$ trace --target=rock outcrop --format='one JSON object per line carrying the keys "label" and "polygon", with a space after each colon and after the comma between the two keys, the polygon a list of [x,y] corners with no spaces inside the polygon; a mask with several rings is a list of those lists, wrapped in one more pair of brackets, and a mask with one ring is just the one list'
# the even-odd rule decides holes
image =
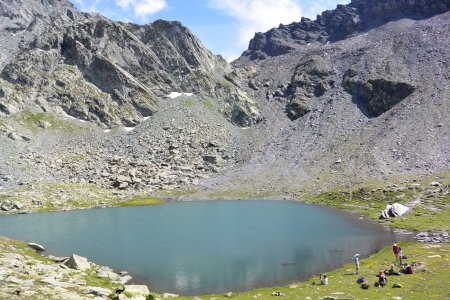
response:
{"label": "rock outcrop", "polygon": [[15,111],[27,108],[57,112],[59,107],[69,115],[82,120],[94,122],[106,128],[119,125],[134,126],[158,110],[158,103],[173,91],[183,91],[217,101],[219,110],[234,124],[246,127],[260,121],[259,113],[253,100],[232,83],[225,79],[230,67],[222,57],[211,54],[191,32],[179,23],[160,20],[148,25],[142,25],[114,22],[97,14],[80,13],[67,1],[43,1],[27,0],[13,1],[1,0],[0,5],[0,39],[7,42],[0,45],[0,109],[2,113],[8,115]]}

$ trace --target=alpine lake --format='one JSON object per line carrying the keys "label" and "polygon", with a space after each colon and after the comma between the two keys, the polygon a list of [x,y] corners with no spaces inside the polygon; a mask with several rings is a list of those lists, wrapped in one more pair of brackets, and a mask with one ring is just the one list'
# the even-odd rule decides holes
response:
{"label": "alpine lake", "polygon": [[230,200],[226,201],[198,201],[174,202],[153,206],[129,207],[4,216],[0,217],[0,234],[29,242],[43,244],[51,255],[68,256],[73,253],[87,257],[90,261],[119,270],[128,270],[134,279],[134,283],[146,283],[152,291],[192,295],[248,290],[259,287],[283,284],[308,278],[350,262],[356,252],[364,257],[403,237],[382,226],[363,219],[359,216],[325,207],[287,201]]}

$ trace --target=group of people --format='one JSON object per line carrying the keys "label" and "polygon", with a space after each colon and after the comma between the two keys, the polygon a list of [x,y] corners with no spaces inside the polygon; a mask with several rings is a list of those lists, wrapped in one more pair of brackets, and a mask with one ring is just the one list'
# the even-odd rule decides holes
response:
{"label": "group of people", "polygon": [[[395,265],[391,264],[389,269],[384,270],[380,270],[378,275],[376,275],[378,278],[374,285],[377,287],[383,287],[387,284],[388,280],[387,276],[392,276],[390,275],[398,276],[402,273],[407,274],[412,274],[414,271],[413,267],[406,263],[403,263],[403,259],[406,259],[407,257],[403,255],[403,252],[400,246],[395,242],[393,246],[393,250],[395,257],[395,262],[398,262],[401,270],[397,271],[395,269]],[[359,274],[360,261],[359,254],[355,254],[353,258],[355,262],[355,274]],[[356,283],[360,283],[362,288],[365,289],[369,288],[367,280],[363,277],[359,277]],[[394,287],[402,287],[398,284],[394,284]]]}
{"label": "group of people", "polygon": [[[403,255],[403,252],[400,246],[395,242],[393,246],[393,250],[395,257],[395,263],[399,262],[400,270],[398,271],[395,270],[395,264],[391,264],[389,268],[385,270],[380,270],[378,275],[376,275],[378,278],[374,285],[377,287],[383,287],[387,284],[388,280],[387,276],[398,276],[402,273],[407,274],[412,274],[414,271],[412,266],[406,263],[403,263],[403,259],[406,259],[407,257]],[[360,262],[360,255],[356,253],[353,257],[355,264],[355,274],[359,274]],[[361,284],[361,288],[368,289],[369,287],[367,280],[363,277],[359,277],[356,282]],[[328,285],[328,278],[326,274],[320,274],[320,284],[324,285]],[[396,283],[392,287],[401,287],[401,285]]]}

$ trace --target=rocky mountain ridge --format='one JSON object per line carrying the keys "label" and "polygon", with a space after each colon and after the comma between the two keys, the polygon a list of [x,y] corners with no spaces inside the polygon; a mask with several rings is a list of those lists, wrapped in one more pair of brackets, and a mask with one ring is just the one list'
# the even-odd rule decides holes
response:
{"label": "rocky mountain ridge", "polygon": [[302,18],[300,22],[295,22],[288,25],[281,24],[278,28],[274,28],[265,33],[257,32],[249,44],[248,50],[243,53],[243,57],[247,57],[252,60],[257,59],[264,59],[270,56],[276,56],[288,53],[303,46],[316,42],[323,44],[342,40],[350,36],[382,25],[389,22],[404,18],[419,19],[427,18],[437,14],[444,13],[450,9],[450,1],[446,0],[433,0],[429,1],[417,0],[410,1],[404,0],[387,0],[377,1],[353,0],[347,5],[338,5],[336,9],[325,11],[318,15],[316,20],[311,20],[307,18]]}
{"label": "rocky mountain ridge", "polygon": [[119,125],[134,126],[158,110],[158,103],[166,98],[172,92],[184,92],[212,98],[219,102],[221,112],[232,122],[240,126],[248,126],[259,121],[258,111],[252,100],[224,77],[229,70],[229,66],[221,57],[212,55],[190,31],[178,22],[158,21],[144,26],[114,22],[96,14],[79,13],[68,1],[4,1],[0,1],[0,17],[2,45],[2,58],[0,63],[1,97],[0,106],[2,114],[8,114],[34,105],[34,109],[57,112],[57,108],[78,119],[95,122],[105,128]]}

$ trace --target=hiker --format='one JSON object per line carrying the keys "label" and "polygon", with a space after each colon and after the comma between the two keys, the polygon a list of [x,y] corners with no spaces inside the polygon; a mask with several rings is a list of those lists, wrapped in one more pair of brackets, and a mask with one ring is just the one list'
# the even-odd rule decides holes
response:
{"label": "hiker", "polygon": [[328,279],[326,274],[323,274],[321,277],[321,284],[323,285],[327,285],[328,283]]}
{"label": "hiker", "polygon": [[390,276],[391,275],[399,276],[400,274],[400,272],[396,271],[395,272],[394,265],[395,264],[391,264],[389,269],[385,271],[385,274]]}
{"label": "hiker", "polygon": [[355,262],[355,267],[356,269],[355,274],[359,274],[359,254],[355,254],[353,258]]}
{"label": "hiker", "polygon": [[375,284],[375,286],[379,286],[384,287],[387,283],[388,280],[383,270],[380,270],[379,275],[376,276],[378,276],[378,280]]}
{"label": "hiker", "polygon": [[395,256],[396,261],[398,261],[398,259],[399,247],[397,243],[394,243],[393,247],[393,251]]}
{"label": "hiker", "polygon": [[402,263],[403,255],[403,251],[401,247],[399,247],[398,253],[398,257],[400,265],[401,267]]}

